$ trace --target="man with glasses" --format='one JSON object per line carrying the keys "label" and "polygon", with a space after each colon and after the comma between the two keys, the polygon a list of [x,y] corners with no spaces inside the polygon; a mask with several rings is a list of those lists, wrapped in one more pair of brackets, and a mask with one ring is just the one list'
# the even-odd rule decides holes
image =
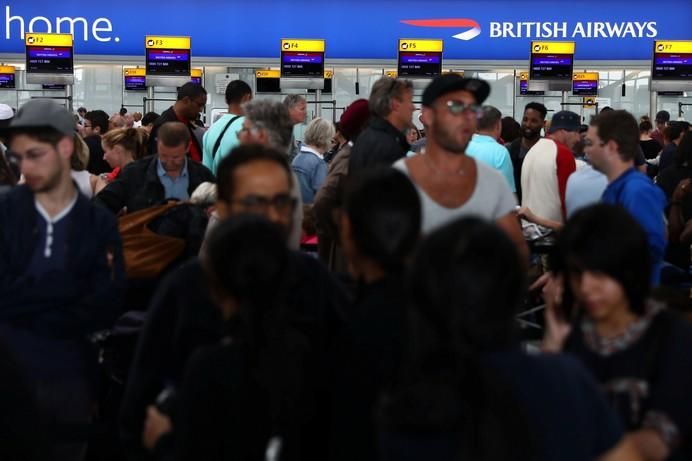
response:
{"label": "man with glasses", "polygon": [[[187,263],[163,281],[149,310],[150,315],[138,345],[122,405],[121,432],[128,450],[142,452],[142,434],[147,406],[153,405],[165,382],[174,387],[180,386],[186,364],[192,353],[200,346],[217,344],[224,334],[223,321],[207,287],[207,281],[199,260],[195,259]],[[309,365],[314,371],[314,379],[309,385],[318,388],[325,399],[317,404],[307,423],[309,440],[305,444],[311,452],[300,459],[323,459],[328,439],[327,424],[329,373],[329,345],[342,325],[342,310],[345,299],[342,291],[318,260],[304,253],[292,252],[290,277],[284,281],[287,298],[283,300],[283,307],[297,312],[301,319],[301,324],[296,326],[308,337],[311,360]],[[282,228],[287,241],[293,225],[293,213],[298,203],[292,193],[295,180],[284,152],[256,143],[245,143],[235,149],[221,161],[217,170],[218,176],[216,210],[220,220],[231,219],[236,215],[249,213],[262,215]],[[156,440],[166,429],[154,429],[163,417],[151,407],[144,440]]]}
{"label": "man with glasses", "polygon": [[159,130],[156,155],[146,157],[127,165],[116,179],[107,185],[94,199],[95,203],[110,209],[113,213],[133,212],[161,204],[167,199],[188,200],[196,188],[203,182],[214,182],[214,176],[203,164],[188,160],[188,148],[190,144],[190,135],[188,127],[179,122],[169,122],[162,125]]}
{"label": "man with glasses", "polygon": [[490,88],[486,81],[464,78],[455,74],[447,74],[435,78],[423,93],[422,121],[428,128],[425,154],[398,161],[394,166],[409,176],[416,186],[420,195],[423,210],[422,229],[426,234],[460,217],[472,215],[493,221],[509,235],[516,244],[521,255],[527,258],[528,251],[514,211],[516,200],[506,180],[499,172],[465,154],[467,146],[477,127],[477,120],[481,113],[480,104],[489,96]]}
{"label": "man with glasses", "polygon": [[180,122],[187,126],[190,133],[190,143],[188,149],[188,155],[194,162],[202,162],[203,158],[203,140],[204,130],[195,123],[198,118],[200,113],[204,111],[205,106],[207,102],[207,91],[200,85],[192,82],[188,82],[178,89],[177,98],[175,104],[161,114],[155,123],[150,135],[149,146],[149,155],[156,154],[158,130],[164,123],[175,121]]}
{"label": "man with glasses", "polygon": [[356,173],[362,169],[379,165],[389,165],[406,156],[410,148],[405,136],[405,132],[412,123],[412,116],[415,109],[413,102],[413,87],[411,82],[407,80],[382,77],[373,86],[368,103],[372,116],[367,127],[359,136],[353,146],[349,163],[349,173]]}
{"label": "man with glasses", "polygon": [[101,137],[109,130],[109,117],[107,113],[102,110],[94,110],[86,113],[83,125],[83,132],[84,140],[88,147],[90,152],[87,170],[94,175],[99,175],[103,173],[109,173],[112,169],[108,163],[103,158],[104,154]]}
{"label": "man with glasses", "polygon": [[37,398],[42,419],[35,421],[37,434],[55,435],[53,451],[44,459],[61,460],[82,460],[88,435],[86,429],[91,419],[95,398],[93,376],[96,360],[89,352],[88,336],[96,331],[111,327],[119,312],[125,282],[121,241],[115,219],[111,214],[92,205],[78,190],[70,175],[70,160],[74,151],[75,122],[72,114],[53,101],[40,98],[26,103],[3,133],[7,137],[10,155],[19,167],[26,183],[15,187],[0,200],[0,335],[27,376],[32,392]]}

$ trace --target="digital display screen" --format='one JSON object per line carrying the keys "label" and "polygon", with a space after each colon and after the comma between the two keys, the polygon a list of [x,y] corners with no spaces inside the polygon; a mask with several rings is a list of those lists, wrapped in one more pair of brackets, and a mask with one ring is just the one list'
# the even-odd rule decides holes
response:
{"label": "digital display screen", "polygon": [[573,80],[572,91],[573,95],[578,96],[598,96],[598,81],[592,80]]}
{"label": "digital display screen", "polygon": [[256,78],[256,93],[281,93],[280,82],[280,78]]}
{"label": "digital display screen", "polygon": [[202,85],[202,77],[194,76],[192,76],[190,81],[193,83],[197,84]]}
{"label": "digital display screen", "polygon": [[42,89],[45,90],[64,90],[66,87],[66,85],[64,84],[42,84]]}
{"label": "digital display screen", "polygon": [[323,77],[324,73],[324,52],[309,52],[281,51],[281,76],[319,77]]}
{"label": "digital display screen", "polygon": [[398,77],[433,77],[441,74],[442,68],[442,52],[409,52],[400,51],[398,57]]}
{"label": "digital display screen", "polygon": [[682,53],[659,53],[655,52],[653,60],[652,79],[692,80],[692,54]]}
{"label": "digital display screen", "polygon": [[530,78],[536,80],[567,80],[572,78],[573,64],[573,55],[569,54],[531,54],[531,71]]}
{"label": "digital display screen", "polygon": [[27,72],[32,73],[38,73],[71,74],[73,71],[73,51],[71,47],[37,46],[27,46],[26,51]]}
{"label": "digital display screen", "polygon": [[15,74],[13,73],[1,73],[0,76],[0,89],[14,89],[15,87]]}
{"label": "digital display screen", "polygon": [[190,75],[190,51],[177,49],[146,49],[146,71],[147,75],[167,76],[175,76]]}
{"label": "digital display screen", "polygon": [[146,76],[125,76],[125,90],[130,91],[139,91],[146,90]]}
{"label": "digital display screen", "polygon": [[520,80],[520,95],[525,96],[542,96],[544,95],[544,91],[529,91],[528,88],[528,80]]}

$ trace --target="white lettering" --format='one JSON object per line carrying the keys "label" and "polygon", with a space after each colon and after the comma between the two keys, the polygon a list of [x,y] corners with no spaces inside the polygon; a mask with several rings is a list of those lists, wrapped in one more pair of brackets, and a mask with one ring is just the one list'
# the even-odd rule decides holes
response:
{"label": "white lettering", "polygon": [[587,25],[587,38],[592,38],[593,30],[593,24],[592,22],[588,22]]}
{"label": "white lettering", "polygon": [[574,38],[578,35],[580,35],[583,39],[585,34],[584,32],[583,25],[581,22],[580,22],[578,22],[575,27],[574,29],[571,37]]}
{"label": "white lettering", "polygon": [[649,31],[649,33],[647,33],[647,37],[650,38],[656,37],[657,35],[656,22],[650,22],[648,23],[647,24],[647,28]]}
{"label": "white lettering", "polygon": [[641,38],[643,37],[643,32],[645,27],[647,23],[643,23],[635,22],[634,25],[636,26],[637,30],[636,37]]}
{"label": "white lettering", "polygon": [[[31,19],[28,26],[29,33],[38,32],[52,33],[52,25],[49,19],[45,17],[39,16],[38,16]],[[40,21],[45,22],[47,29],[46,31],[38,31],[34,29],[34,24]]]}
{"label": "white lettering", "polygon": [[555,38],[559,37],[563,38],[567,37],[567,22],[563,22],[561,26],[558,26],[555,22],[554,33]]}
{"label": "white lettering", "polygon": [[503,25],[503,32],[502,37],[507,37],[516,38],[516,37],[513,31],[513,24],[508,22],[504,22]]}
{"label": "white lettering", "polygon": [[8,4],[5,9],[6,11],[6,17],[5,28],[6,34],[5,36],[8,41],[11,37],[11,29],[12,22],[17,21],[19,22],[20,32],[20,36],[23,41],[24,37],[24,19],[20,16],[11,16],[10,7]]}
{"label": "white lettering", "polygon": [[[88,42],[88,27],[86,19],[82,17],[73,18],[65,17],[57,17],[56,20],[56,33],[69,33],[74,36],[76,36],[75,31],[75,23],[81,22],[83,26],[83,40]],[[66,22],[69,24],[69,29],[66,31],[62,30],[61,25]]]}
{"label": "white lettering", "polygon": [[490,37],[493,38],[497,38],[502,36],[501,25],[500,23],[496,22],[491,22],[490,25]]}
{"label": "white lettering", "polygon": [[[110,20],[102,17],[95,20],[92,25],[92,34],[95,40],[102,42],[107,42],[111,41],[111,37],[103,37],[99,36],[99,33],[104,32],[112,32],[112,24]],[[99,27],[99,23],[103,23],[106,24],[102,27]]]}
{"label": "white lettering", "polygon": [[615,36],[620,37],[621,37],[623,30],[623,23],[616,24],[610,25],[612,24],[608,21],[605,25],[608,31],[608,35],[611,37]]}
{"label": "white lettering", "polygon": [[623,37],[628,35],[628,33],[630,37],[635,38],[637,37],[634,26],[631,22],[626,24],[622,35]]}
{"label": "white lettering", "polygon": [[598,22],[594,23],[594,38],[601,36],[607,39],[607,35],[606,35],[604,30],[605,26],[605,24],[601,22]]}

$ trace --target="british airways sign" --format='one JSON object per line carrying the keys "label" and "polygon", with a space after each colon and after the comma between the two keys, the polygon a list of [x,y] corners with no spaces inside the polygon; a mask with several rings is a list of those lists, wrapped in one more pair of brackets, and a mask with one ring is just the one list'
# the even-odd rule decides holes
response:
{"label": "british airways sign", "polygon": [[326,59],[396,59],[398,38],[444,39],[444,58],[464,60],[528,60],[530,41],[534,39],[567,40],[576,41],[576,60],[651,60],[653,39],[683,40],[692,39],[692,0],[658,0],[653,4],[648,0],[572,0],[566,4],[541,0],[440,0],[433,2],[414,0],[398,0],[394,6],[389,0],[314,1],[310,0],[265,0],[254,2],[235,0],[167,0],[164,5],[159,2],[87,2],[83,0],[0,0],[0,56],[24,53],[24,35],[31,32],[57,32],[73,34],[76,59],[81,55],[130,56],[143,58],[145,35],[191,36],[192,57],[279,58],[280,38],[291,37],[326,39]]}

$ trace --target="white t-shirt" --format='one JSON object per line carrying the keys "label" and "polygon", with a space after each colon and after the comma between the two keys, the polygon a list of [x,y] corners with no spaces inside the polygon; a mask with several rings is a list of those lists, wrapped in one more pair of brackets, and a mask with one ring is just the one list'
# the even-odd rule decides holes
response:
{"label": "white t-shirt", "polygon": [[88,198],[93,198],[93,191],[91,186],[91,182],[90,178],[91,174],[86,170],[78,171],[71,170],[71,175],[73,179],[77,184],[80,192]]}
{"label": "white t-shirt", "polygon": [[[424,191],[414,183],[421,199],[422,211],[422,232],[427,234],[436,229],[459,218],[473,216],[490,221],[495,221],[502,218],[514,210],[517,203],[515,197],[505,179],[500,173],[481,162],[475,161],[477,172],[476,184],[470,198],[462,206],[455,208],[447,208],[437,203]],[[404,158],[394,163],[395,167],[410,177]]]}

